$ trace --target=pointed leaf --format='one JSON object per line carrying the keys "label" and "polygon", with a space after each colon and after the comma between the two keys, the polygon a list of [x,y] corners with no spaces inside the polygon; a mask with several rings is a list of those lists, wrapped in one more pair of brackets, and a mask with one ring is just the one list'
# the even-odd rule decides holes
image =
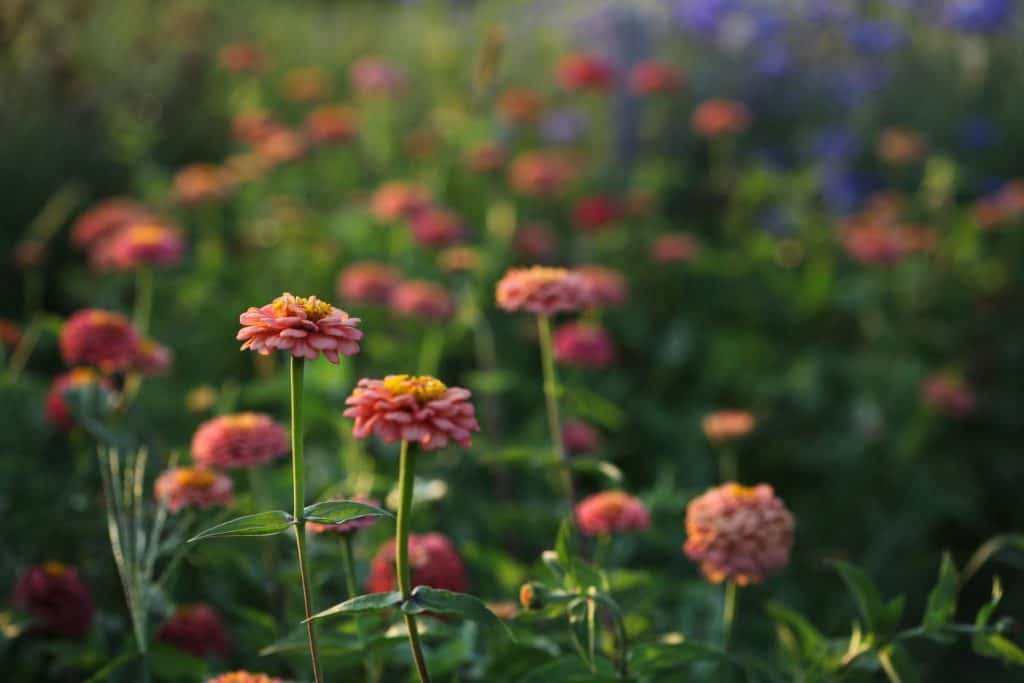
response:
{"label": "pointed leaf", "polygon": [[233,519],[205,530],[190,539],[189,543],[213,538],[243,536],[266,536],[279,534],[287,529],[294,523],[294,519],[289,513],[279,510],[272,510],[253,514]]}
{"label": "pointed leaf", "polygon": [[868,632],[877,634],[884,627],[886,620],[886,607],[876,586],[867,574],[860,568],[852,564],[837,560],[833,560],[828,562],[837,571],[853,595],[866,628]]}
{"label": "pointed leaf", "polygon": [[340,501],[327,501],[315,503],[306,507],[303,513],[304,520],[324,524],[340,524],[366,517],[393,517],[392,513],[376,506],[352,500],[342,500]]}
{"label": "pointed leaf", "polygon": [[571,551],[572,526],[569,520],[563,520],[560,526],[556,539],[555,550],[558,561],[565,570],[569,579],[575,580]]}
{"label": "pointed leaf", "polygon": [[802,615],[786,608],[778,603],[770,602],[765,605],[764,609],[777,623],[779,628],[788,630],[797,645],[799,655],[804,661],[828,666],[832,663],[825,661],[829,653],[829,645],[827,637]]}
{"label": "pointed leaf", "polygon": [[402,610],[408,614],[418,614],[424,612],[452,615],[456,615],[476,622],[484,626],[504,631],[507,636],[515,640],[514,636],[505,624],[487,608],[483,602],[474,596],[467,594],[432,588],[425,586],[417,586],[413,591],[409,600],[402,605]]}
{"label": "pointed leaf", "polygon": [[923,621],[924,628],[928,631],[935,632],[951,622],[955,615],[957,604],[957,597],[959,585],[959,578],[956,566],[949,553],[944,553],[937,582],[930,593],[928,599],[927,606]]}
{"label": "pointed leaf", "polygon": [[338,614],[347,614],[371,611],[381,611],[395,607],[402,603],[402,594],[396,591],[366,594],[352,598],[327,609],[312,616],[309,620],[317,620]]}
{"label": "pointed leaf", "polygon": [[683,641],[679,643],[662,643],[643,645],[633,648],[630,659],[630,667],[634,672],[648,675],[658,671],[667,669],[676,670],[693,662],[715,660],[736,664],[725,652],[702,644]]}

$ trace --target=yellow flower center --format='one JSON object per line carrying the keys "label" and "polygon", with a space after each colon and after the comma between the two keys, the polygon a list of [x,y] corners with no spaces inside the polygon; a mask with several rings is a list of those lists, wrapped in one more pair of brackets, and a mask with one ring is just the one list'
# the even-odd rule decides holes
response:
{"label": "yellow flower center", "polygon": [[48,561],[43,564],[42,567],[44,573],[50,576],[57,577],[61,576],[66,572],[66,567],[63,563],[56,561]]}
{"label": "yellow flower center", "polygon": [[133,243],[140,246],[160,244],[164,239],[166,235],[166,229],[158,224],[152,223],[144,223],[132,227],[130,235]]}
{"label": "yellow flower center", "polygon": [[73,369],[70,374],[69,379],[71,385],[76,386],[93,383],[97,378],[97,373],[90,368],[84,367]]}
{"label": "yellow flower center", "polygon": [[330,303],[319,299],[315,296],[307,297],[296,297],[289,295],[284,295],[274,300],[273,305],[273,309],[276,316],[283,317],[289,314],[288,310],[289,306],[298,306],[302,308],[310,320],[317,321],[331,314],[333,307]]}
{"label": "yellow flower center", "polygon": [[196,468],[180,469],[175,476],[178,484],[185,487],[205,489],[210,487],[216,481],[216,476],[212,471]]}
{"label": "yellow flower center", "polygon": [[757,497],[757,491],[755,487],[748,487],[738,484],[733,484],[728,489],[730,494],[735,497],[742,500],[747,499],[752,499]]}
{"label": "yellow flower center", "polygon": [[390,375],[385,378],[383,384],[385,389],[393,395],[411,395],[419,402],[431,401],[441,396],[447,390],[447,386],[435,377],[429,376],[413,376],[402,374],[400,375]]}
{"label": "yellow flower center", "polygon": [[254,413],[240,413],[240,414],[225,416],[224,420],[232,426],[242,429],[250,429],[256,427],[260,422],[260,416]]}

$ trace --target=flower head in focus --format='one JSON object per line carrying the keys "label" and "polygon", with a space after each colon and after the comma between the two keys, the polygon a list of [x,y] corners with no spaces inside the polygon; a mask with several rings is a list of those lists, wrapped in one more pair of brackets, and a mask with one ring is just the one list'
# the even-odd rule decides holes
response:
{"label": "flower head in focus", "polygon": [[[450,540],[442,534],[434,532],[423,534],[410,534],[408,541],[410,570],[412,587],[423,586],[463,593],[468,590],[468,581],[462,559]],[[395,541],[392,539],[383,545],[372,560],[367,586],[368,593],[376,593],[392,591],[396,589],[395,569]]]}
{"label": "flower head in focus", "polygon": [[344,311],[314,296],[299,298],[287,292],[260,308],[251,307],[239,317],[242,327],[235,338],[244,342],[240,349],[254,351],[262,355],[267,355],[276,350],[288,351],[293,357],[315,360],[322,354],[332,363],[339,363],[339,355],[350,356],[359,352],[359,342],[364,333],[359,329],[360,319],[351,317]]}
{"label": "flower head in focus", "polygon": [[730,482],[711,489],[688,503],[686,515],[687,540],[684,547],[687,557],[698,563],[704,576],[714,584],[730,579],[741,586],[763,582],[768,575],[785,567],[788,563],[793,542],[794,518],[770,486],[765,484],[749,487]]}
{"label": "flower head in focus", "polygon": [[426,280],[408,280],[395,287],[391,294],[389,303],[392,311],[399,315],[412,318],[418,318],[425,321],[442,322],[449,320],[454,313],[454,303],[450,294],[444,287]]}
{"label": "flower head in focus", "polygon": [[451,440],[466,449],[472,444],[471,433],[479,431],[470,391],[460,387],[449,387],[439,380],[430,376],[388,375],[382,380],[362,379],[346,401],[345,417],[354,418],[353,435],[360,440],[375,435],[387,444],[402,440],[418,444],[423,450],[430,451],[445,448]]}
{"label": "flower head in focus", "polygon": [[191,446],[193,459],[200,465],[206,467],[230,469],[251,467],[263,464],[287,454],[289,450],[289,433],[269,416],[261,413],[244,412],[212,418],[201,424],[193,435]]}
{"label": "flower head in focus", "polygon": [[501,308],[507,311],[520,311],[538,315],[551,316],[558,313],[576,313],[587,305],[586,292],[578,275],[567,269],[538,266],[533,266],[529,268],[510,269],[498,283],[496,289],[496,301]]}
{"label": "flower head in focus", "polygon": [[343,270],[338,276],[337,289],[339,297],[343,300],[361,304],[373,304],[380,305],[387,304],[393,291],[402,282],[402,274],[397,268],[383,263],[366,261],[354,263]]}
{"label": "flower head in focus", "polygon": [[35,623],[30,632],[72,638],[84,638],[90,629],[94,613],[94,602],[89,588],[81,579],[77,570],[60,562],[51,561],[28,568],[21,576],[14,587],[12,603],[14,607],[30,615]]}
{"label": "flower head in focus", "polygon": [[173,614],[159,627],[155,637],[157,641],[186,652],[198,658],[204,658],[211,655],[227,656],[229,652],[229,639],[226,627],[218,613],[210,606],[204,603],[177,606]]}
{"label": "flower head in focus", "polygon": [[[380,518],[372,516],[365,516],[339,524],[326,524],[314,522],[306,522],[306,529],[312,533],[321,534],[351,534],[361,529],[369,527],[375,524]],[[348,499],[354,501],[379,507],[381,502],[361,495],[355,495]],[[336,500],[345,500],[343,499],[333,499]]]}
{"label": "flower head in focus", "polygon": [[66,321],[61,330],[59,342],[62,358],[65,364],[70,366],[83,365],[95,366],[106,372],[112,372],[125,370],[131,367],[137,356],[140,340],[140,336],[130,321],[122,315],[99,309],[84,309],[75,313]]}
{"label": "flower head in focus", "polygon": [[756,426],[756,417],[751,413],[746,411],[730,410],[724,410],[712,413],[704,417],[702,421],[702,428],[706,438],[713,442],[721,442],[735,440],[746,436],[752,432]]}
{"label": "flower head in focus", "polygon": [[647,508],[639,499],[622,491],[612,490],[598,493],[585,498],[576,505],[575,516],[580,532],[588,536],[606,535],[617,533],[646,530],[651,525],[651,516]]}
{"label": "flower head in focus", "polygon": [[164,503],[171,513],[176,513],[186,508],[203,510],[213,507],[228,507],[233,501],[233,483],[230,477],[219,472],[201,467],[178,467],[166,471],[157,478],[154,485],[155,498]]}
{"label": "flower head in focus", "polygon": [[555,359],[561,363],[569,365],[598,369],[607,367],[613,363],[616,355],[614,342],[606,330],[597,323],[576,321],[563,324],[553,332],[553,350]]}
{"label": "flower head in focus", "polygon": [[733,135],[741,133],[748,129],[751,123],[752,115],[746,105],[740,102],[726,99],[710,99],[701,103],[694,111],[691,117],[691,126],[695,133],[705,138],[715,138],[727,135]]}

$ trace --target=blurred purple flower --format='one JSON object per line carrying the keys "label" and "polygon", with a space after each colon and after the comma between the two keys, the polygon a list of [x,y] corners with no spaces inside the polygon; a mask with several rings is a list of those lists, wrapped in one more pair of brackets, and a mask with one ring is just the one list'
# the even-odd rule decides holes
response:
{"label": "blurred purple flower", "polygon": [[548,142],[558,144],[570,143],[578,139],[586,131],[586,122],[582,114],[573,110],[562,109],[550,112],[541,120],[541,129],[544,139]]}
{"label": "blurred purple flower", "polygon": [[959,141],[962,148],[972,151],[978,151],[988,149],[996,145],[1000,137],[998,128],[989,120],[981,118],[974,118],[964,121],[959,128]]}
{"label": "blurred purple flower", "polygon": [[811,156],[816,159],[825,163],[834,163],[846,161],[856,152],[857,141],[854,135],[848,129],[838,126],[833,126],[819,130],[812,139],[810,147]]}
{"label": "blurred purple flower", "polygon": [[858,208],[865,198],[879,190],[881,186],[880,181],[872,175],[842,167],[837,167],[826,171],[823,179],[822,190],[822,198],[827,207],[832,213],[842,215],[851,213]]}
{"label": "blurred purple flower", "polygon": [[945,24],[958,30],[965,32],[985,33],[997,31],[1008,24],[1014,9],[1012,0],[948,0],[943,9],[942,19]]}
{"label": "blurred purple flower", "polygon": [[697,35],[708,37],[713,37],[717,35],[726,17],[730,14],[741,10],[741,3],[737,0],[677,0],[675,7],[675,17],[684,31]]}
{"label": "blurred purple flower", "polygon": [[859,22],[847,30],[847,36],[854,49],[861,54],[869,56],[883,54],[894,50],[902,46],[907,37],[900,27],[887,21],[865,20]]}
{"label": "blurred purple flower", "polygon": [[756,74],[771,78],[777,78],[787,75],[791,70],[793,60],[789,49],[784,45],[776,43],[765,45],[755,58],[753,67]]}

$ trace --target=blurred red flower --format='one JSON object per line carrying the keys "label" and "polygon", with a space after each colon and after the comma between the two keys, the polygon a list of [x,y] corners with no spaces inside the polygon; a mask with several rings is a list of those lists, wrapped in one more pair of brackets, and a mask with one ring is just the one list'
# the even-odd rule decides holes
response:
{"label": "blurred red flower", "polygon": [[77,570],[60,562],[51,561],[30,568],[23,573],[15,585],[13,596],[14,607],[32,616],[35,621],[31,632],[73,638],[84,638],[90,630],[94,613],[94,602],[89,588],[81,579]]}
{"label": "blurred red flower", "polygon": [[[410,534],[408,541],[410,570],[412,587],[424,586],[457,592],[467,592],[468,583],[462,559],[449,539],[442,534],[434,532],[423,534]],[[396,590],[395,567],[395,541],[392,539],[383,545],[372,560],[370,572],[367,582],[367,589],[371,594]]]}
{"label": "blurred red flower", "polygon": [[171,617],[161,625],[155,636],[157,641],[169,645],[199,658],[204,658],[210,655],[227,656],[230,649],[227,629],[217,612],[210,606],[204,603],[177,606]]}
{"label": "blurred red flower", "polygon": [[553,346],[555,359],[564,364],[597,369],[608,367],[615,361],[615,346],[608,332],[597,323],[576,321],[563,324],[555,330],[553,337]]}
{"label": "blurred red flower", "polygon": [[575,516],[580,533],[589,536],[606,535],[617,533],[646,530],[651,524],[651,516],[646,506],[638,499],[622,491],[612,490],[591,495],[578,503],[575,509]]}
{"label": "blurred red flower", "polygon": [[251,412],[245,412],[216,417],[201,424],[194,433],[191,444],[192,455],[195,461],[202,466],[228,469],[253,467],[283,456],[289,452],[289,433],[268,415]]}
{"label": "blurred red flower", "polygon": [[560,86],[567,90],[590,90],[603,91],[607,90],[613,85],[615,78],[615,70],[607,60],[600,56],[586,53],[576,52],[564,56],[557,62],[555,74],[556,80]]}

